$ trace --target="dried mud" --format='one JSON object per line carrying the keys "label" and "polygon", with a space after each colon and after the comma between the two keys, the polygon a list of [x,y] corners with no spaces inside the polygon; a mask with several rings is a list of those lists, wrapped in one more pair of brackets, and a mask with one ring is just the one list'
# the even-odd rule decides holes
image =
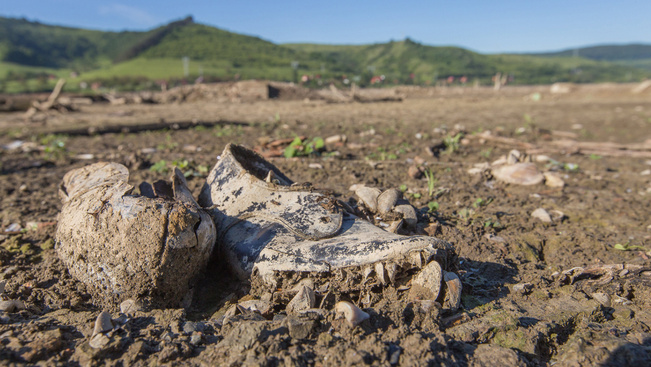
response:
{"label": "dried mud", "polygon": [[[586,155],[560,149],[544,153],[554,160],[536,166],[557,171],[566,184],[561,188],[504,184],[485,174],[472,175],[467,172],[475,163],[492,162],[512,148],[471,138],[445,151],[444,139],[464,130],[468,136],[485,130],[530,144],[571,137],[581,141],[640,143],[651,138],[651,95],[629,93],[629,87],[593,86],[562,95],[549,94],[546,88],[506,88],[501,91],[462,89],[415,90],[403,102],[335,104],[304,101],[264,101],[249,103],[196,102],[176,105],[91,105],[69,114],[52,114],[44,124],[25,123],[19,113],[0,114],[1,145],[20,139],[25,142],[19,149],[1,149],[0,200],[0,282],[6,282],[2,299],[23,301],[25,309],[0,313],[0,363],[143,365],[163,363],[187,365],[515,365],[643,365],[651,363],[651,159]],[[98,161],[114,161],[130,167],[130,184],[167,178],[162,159],[194,173],[187,181],[196,198],[209,168],[229,141],[253,148],[269,141],[297,136],[324,137],[344,133],[348,142],[327,145],[327,152],[318,157],[272,158],[272,162],[296,182],[311,182],[345,200],[354,200],[350,185],[406,189],[405,196],[419,211],[423,230],[454,245],[459,257],[459,275],[463,285],[461,308],[453,313],[417,302],[407,302],[398,289],[384,288],[373,308],[364,309],[371,317],[353,329],[325,301],[323,311],[286,316],[283,309],[233,312],[232,305],[252,299],[245,286],[223,270],[218,258],[212,260],[194,293],[194,302],[188,310],[170,309],[111,314],[113,327],[101,348],[93,348],[93,325],[100,311],[84,285],[71,277],[53,248],[56,223],[61,206],[57,191],[65,172]],[[82,136],[46,134],[68,127],[142,124],[160,121],[213,121],[215,126],[176,130]],[[539,207],[565,214],[548,225],[530,216]],[[408,174],[410,165],[421,166],[434,174],[430,193],[427,177],[416,179]],[[23,231],[6,232],[17,222]]]}

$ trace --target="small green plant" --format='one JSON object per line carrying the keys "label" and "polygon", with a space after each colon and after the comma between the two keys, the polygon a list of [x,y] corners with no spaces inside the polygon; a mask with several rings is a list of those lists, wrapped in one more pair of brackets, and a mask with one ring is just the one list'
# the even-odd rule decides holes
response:
{"label": "small green plant", "polygon": [[589,158],[592,160],[597,160],[602,159],[602,156],[597,154],[591,153],[593,154],[590,154]]}
{"label": "small green plant", "polygon": [[457,133],[454,137],[450,136],[449,135],[444,138],[444,143],[446,147],[446,152],[447,154],[451,154],[459,150],[460,145],[460,141],[463,137],[463,133]]}
{"label": "small green plant", "polygon": [[49,134],[40,139],[40,144],[44,146],[44,153],[48,159],[58,159],[62,158],[66,155],[67,151],[66,146],[66,142],[68,137],[65,135]]}
{"label": "small green plant", "polygon": [[424,171],[427,180],[428,188],[428,193],[431,198],[434,192],[434,189],[438,181],[439,180],[434,178],[434,174],[429,168]]}
{"label": "small green plant", "polygon": [[419,199],[423,196],[419,193],[414,193],[410,195],[413,196],[411,197],[415,199]]}
{"label": "small green plant", "polygon": [[308,141],[308,139],[303,140],[297,136],[290,144],[289,146],[285,148],[284,155],[286,158],[290,158],[300,156],[308,156],[312,154],[317,154],[325,149],[325,143],[323,139],[319,137],[316,137]]}
{"label": "small green plant", "polygon": [[178,143],[172,141],[172,135],[168,133],[165,138],[165,143],[158,144],[157,146],[157,150],[170,150],[175,149],[178,145]]}
{"label": "small green plant", "polygon": [[493,198],[489,198],[486,200],[485,200],[481,198],[477,198],[473,204],[473,207],[476,208],[486,206],[492,202],[493,200]]}
{"label": "small green plant", "polygon": [[407,191],[408,187],[407,189],[407,185],[403,184],[399,186],[399,190],[403,193]]}
{"label": "small green plant", "polygon": [[638,250],[647,251],[646,247],[635,245],[630,245],[630,242],[626,242],[628,243],[622,244],[618,243],[613,246],[613,248],[622,251],[631,251]]}
{"label": "small green plant", "polygon": [[431,201],[427,203],[429,211],[427,212],[432,213],[433,213],[437,211],[439,208],[439,203],[435,201]]}
{"label": "small green plant", "polygon": [[164,160],[160,160],[152,165],[149,169],[150,171],[154,172],[163,173],[168,171],[167,163],[168,162]]}
{"label": "small green plant", "polygon": [[480,152],[480,155],[485,158],[487,159],[490,158],[492,152],[492,148],[490,148],[485,150],[484,150]]}
{"label": "small green plant", "polygon": [[503,228],[502,224],[498,221],[497,220],[487,219],[484,223],[484,228],[490,228],[501,229]]}
{"label": "small green plant", "polygon": [[462,209],[457,212],[458,216],[458,217],[465,220],[469,219],[472,214],[474,214],[474,213],[471,209],[465,208]]}
{"label": "small green plant", "polygon": [[563,164],[563,168],[565,171],[572,172],[578,172],[579,170],[579,165],[574,163],[565,163],[567,164]]}

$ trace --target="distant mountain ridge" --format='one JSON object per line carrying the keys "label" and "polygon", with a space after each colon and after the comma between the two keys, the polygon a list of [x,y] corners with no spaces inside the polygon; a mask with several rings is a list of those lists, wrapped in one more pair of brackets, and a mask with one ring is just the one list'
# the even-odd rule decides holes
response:
{"label": "distant mountain ridge", "polygon": [[[66,73],[72,71],[80,73],[79,78],[90,81],[126,78],[163,79],[203,76],[219,80],[258,78],[293,81],[300,75],[308,75],[310,81],[340,81],[347,76],[362,86],[368,84],[373,76],[384,75],[387,83],[412,84],[432,84],[440,81],[489,83],[496,73],[508,74],[515,84],[535,84],[562,81],[576,82],[633,81],[651,77],[651,45],[595,46],[578,49],[579,58],[574,50],[534,54],[481,54],[458,47],[439,47],[424,45],[409,39],[366,45],[276,44],[257,37],[239,34],[195,22],[189,17],[143,32],[108,32],[47,25],[22,19],[0,17],[0,89],[10,84],[16,89],[29,88],[24,78],[42,78],[43,73]],[[186,58],[187,65],[181,65],[181,58]]]}

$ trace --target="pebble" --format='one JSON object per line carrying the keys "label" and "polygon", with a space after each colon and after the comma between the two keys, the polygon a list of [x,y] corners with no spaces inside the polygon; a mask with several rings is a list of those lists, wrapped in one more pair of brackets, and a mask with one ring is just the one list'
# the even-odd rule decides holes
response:
{"label": "pebble", "polygon": [[385,190],[385,191],[377,197],[377,209],[380,214],[385,214],[391,211],[401,197],[401,192],[394,188]]}
{"label": "pebble", "polygon": [[314,307],[316,300],[314,291],[310,288],[306,286],[302,286],[292,300],[288,303],[286,307],[286,311],[288,314],[297,313]]}
{"label": "pebble", "polygon": [[522,155],[518,150],[511,150],[507,156],[506,162],[508,165],[512,165],[521,161]]}
{"label": "pebble", "polygon": [[22,228],[20,224],[18,223],[11,223],[5,230],[5,232],[10,233],[16,232],[20,232]]}
{"label": "pebble", "polygon": [[642,170],[644,171],[640,172],[640,175],[644,175],[643,176],[647,175],[651,175],[651,169],[645,169],[647,170]]}
{"label": "pebble", "polygon": [[490,241],[492,242],[499,243],[505,243],[506,241],[503,237],[487,233],[484,237]]}
{"label": "pebble", "polygon": [[197,332],[193,332],[190,338],[190,344],[195,345],[195,346],[201,343],[202,339],[201,333]]}
{"label": "pebble", "polygon": [[293,316],[289,316],[284,322],[287,326],[288,332],[291,337],[297,339],[303,339],[308,338],[315,326],[315,322],[312,320],[307,320]]}
{"label": "pebble", "polygon": [[551,161],[551,159],[549,156],[545,155],[536,155],[534,158],[535,161],[541,163],[545,163]]}
{"label": "pebble", "polygon": [[545,185],[556,188],[561,188],[565,186],[565,183],[558,172],[544,172],[543,174],[545,178]]}
{"label": "pebble", "polygon": [[408,173],[407,171],[409,177],[415,179],[419,179],[423,177],[423,173],[419,167],[415,165],[411,165],[408,169]]}
{"label": "pebble", "polygon": [[403,204],[395,206],[394,211],[403,215],[403,219],[408,226],[415,226],[418,220],[416,210],[412,205],[408,204]]}
{"label": "pebble", "polygon": [[327,137],[324,141],[326,145],[335,145],[339,143],[345,143],[347,140],[347,136],[345,135],[339,134],[341,135],[335,135]]}
{"label": "pebble", "polygon": [[0,311],[3,311],[7,313],[11,313],[16,311],[17,310],[21,310],[25,309],[25,306],[23,302],[19,300],[7,300],[5,301],[0,301]]}
{"label": "pebble", "polygon": [[110,341],[110,338],[105,335],[100,333],[92,337],[90,341],[89,340],[89,345],[94,349],[101,349],[107,345]]}
{"label": "pebble", "polygon": [[422,269],[412,280],[412,286],[410,290],[410,299],[424,299],[437,300],[440,291],[443,275],[440,265],[436,261],[432,261],[424,267]]}
{"label": "pebble", "polygon": [[512,290],[512,291],[517,293],[526,294],[530,293],[534,286],[530,283],[520,283],[513,285]]}
{"label": "pebble", "polygon": [[77,154],[75,157],[75,159],[84,160],[91,160],[95,158],[94,154],[86,153],[84,154]]}
{"label": "pebble", "polygon": [[445,303],[450,310],[456,310],[460,307],[462,288],[462,284],[459,278],[455,273],[451,272],[443,272],[444,278],[447,288]]}
{"label": "pebble", "polygon": [[318,163],[309,163],[308,167],[312,169],[322,169],[324,168],[322,164]]}
{"label": "pebble", "polygon": [[515,163],[517,164],[496,167],[492,169],[492,173],[495,178],[501,181],[508,183],[522,185],[535,185],[540,183],[544,180],[544,176],[539,172],[537,167],[532,163]]}
{"label": "pebble", "polygon": [[531,217],[537,219],[538,219],[545,223],[552,223],[552,219],[550,215],[546,210],[542,208],[538,208],[531,213]]}
{"label": "pebble", "polygon": [[365,186],[361,186],[355,190],[355,194],[359,197],[368,209],[372,212],[376,212],[378,207],[377,206],[377,199],[381,192],[378,188],[370,188]]}
{"label": "pebble", "polygon": [[609,307],[611,306],[611,302],[609,294],[598,292],[590,294],[592,297],[605,307]]}
{"label": "pebble", "polygon": [[98,316],[96,320],[94,325],[93,336],[109,331],[113,328],[112,319],[111,321],[111,316],[108,312],[102,311]]}
{"label": "pebble", "polygon": [[370,315],[362,310],[358,307],[350,302],[346,301],[340,301],[335,305],[334,309],[336,313],[343,314],[348,323],[351,327],[355,327],[364,321],[369,319]]}
{"label": "pebble", "polygon": [[132,315],[136,313],[134,312],[141,311],[142,311],[142,307],[141,303],[132,299],[127,299],[120,304],[120,309],[122,313],[128,315]]}

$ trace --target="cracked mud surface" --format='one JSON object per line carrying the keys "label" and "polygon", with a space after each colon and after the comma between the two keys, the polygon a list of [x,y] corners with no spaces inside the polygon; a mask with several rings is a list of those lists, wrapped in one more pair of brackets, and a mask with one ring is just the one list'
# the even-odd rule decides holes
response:
{"label": "cracked mud surface", "polygon": [[[76,113],[52,116],[45,125],[27,125],[18,114],[0,114],[1,145],[20,139],[27,143],[19,150],[1,150],[0,199],[0,282],[5,281],[4,300],[22,300],[26,309],[0,313],[0,363],[147,365],[162,363],[189,365],[441,365],[646,365],[651,359],[651,176],[651,158],[612,157],[552,151],[544,152],[557,163],[535,163],[542,170],[556,170],[566,184],[562,189],[544,185],[520,186],[495,181],[488,175],[467,173],[476,163],[491,162],[515,148],[477,139],[461,142],[451,154],[435,149],[436,157],[426,153],[462,128],[468,136],[485,130],[523,142],[536,143],[570,137],[579,141],[641,143],[651,138],[651,94],[631,95],[628,88],[595,86],[565,95],[550,95],[547,88],[508,88],[498,93],[485,90],[414,92],[400,103],[336,104],[296,101],[266,101],[247,103],[198,102],[178,105],[89,106]],[[371,317],[354,329],[336,316],[327,300],[322,311],[285,316],[282,306],[256,312],[232,312],[232,305],[254,301],[243,286],[214,258],[196,289],[192,306],[186,311],[179,309],[137,311],[127,316],[111,312],[113,329],[101,348],[92,348],[94,322],[102,309],[93,303],[89,289],[71,277],[54,250],[54,235],[61,204],[57,192],[65,172],[98,161],[114,161],[130,167],[130,185],[168,178],[169,172],[154,169],[163,159],[194,171],[187,181],[196,198],[208,172],[226,144],[232,142],[253,148],[266,141],[302,136],[325,137],[345,133],[347,144],[330,144],[322,157],[275,158],[269,159],[294,182],[312,182],[316,187],[332,190],[340,200],[355,200],[348,188],[355,183],[385,189],[405,185],[406,197],[421,213],[421,229],[454,245],[459,256],[459,273],[463,286],[461,309],[453,314],[418,302],[407,303],[397,289],[383,288],[373,307],[364,309]],[[196,118],[203,121],[226,120],[248,123],[184,130],[78,136],[46,136],[38,133],[66,126],[142,123],[163,119],[172,121]],[[430,170],[435,180],[431,196],[426,178],[411,179],[407,169],[416,163]],[[536,208],[561,211],[565,217],[546,224],[530,216]],[[288,301],[293,295],[278,292],[273,300]],[[25,231],[4,232],[15,222]],[[539,102],[529,98],[534,91],[542,94]],[[92,159],[80,159],[80,154],[93,154]]]}

